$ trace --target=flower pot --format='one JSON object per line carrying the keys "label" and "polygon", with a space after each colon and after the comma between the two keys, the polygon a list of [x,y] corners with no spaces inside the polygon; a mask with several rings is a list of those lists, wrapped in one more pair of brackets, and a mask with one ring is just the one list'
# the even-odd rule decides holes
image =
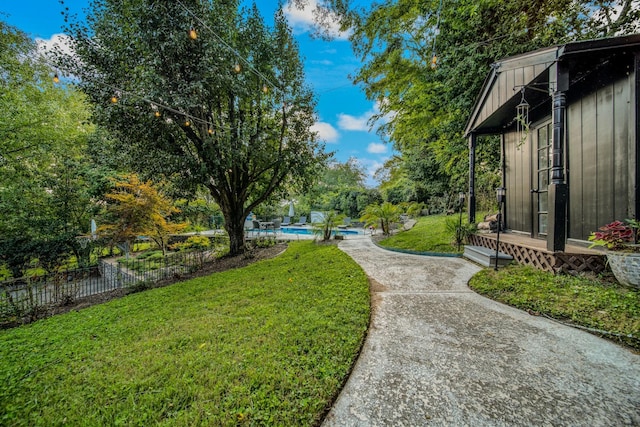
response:
{"label": "flower pot", "polygon": [[640,253],[633,253],[617,252],[607,251],[607,260],[612,271],[617,280],[622,284],[635,287],[640,288]]}

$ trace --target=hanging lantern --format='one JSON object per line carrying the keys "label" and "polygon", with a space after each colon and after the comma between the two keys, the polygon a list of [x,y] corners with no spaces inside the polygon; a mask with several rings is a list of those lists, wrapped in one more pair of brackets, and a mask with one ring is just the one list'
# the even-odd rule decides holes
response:
{"label": "hanging lantern", "polygon": [[157,109],[154,113],[155,117],[161,117],[161,115],[160,111],[157,111]]}
{"label": "hanging lantern", "polygon": [[234,67],[234,71],[237,73],[240,73],[242,69],[240,64],[238,63],[236,63]]}
{"label": "hanging lantern", "polygon": [[265,83],[262,88],[263,93],[267,94],[269,90],[267,85]]}
{"label": "hanging lantern", "polygon": [[56,84],[60,82],[60,81],[59,77],[57,73],[55,73],[53,77],[53,82]]}
{"label": "hanging lantern", "polygon": [[118,102],[118,99],[116,95],[113,95],[110,99],[111,103],[115,104],[116,103]]}
{"label": "hanging lantern", "polygon": [[435,69],[437,65],[437,56],[434,54],[432,57],[431,63],[430,66],[433,69]]}
{"label": "hanging lantern", "polygon": [[529,128],[529,112],[530,106],[525,99],[525,87],[521,87],[521,99],[520,103],[516,107],[516,129],[518,141],[518,146],[522,145],[526,142],[528,138]]}
{"label": "hanging lantern", "polygon": [[213,133],[213,129],[212,128],[208,128],[208,132],[211,136]]}
{"label": "hanging lantern", "polygon": [[184,123],[184,125],[185,127],[189,127],[191,124],[189,120],[187,119]]}
{"label": "hanging lantern", "polygon": [[197,33],[194,27],[191,27],[189,31],[189,35],[190,39],[195,40],[198,38]]}

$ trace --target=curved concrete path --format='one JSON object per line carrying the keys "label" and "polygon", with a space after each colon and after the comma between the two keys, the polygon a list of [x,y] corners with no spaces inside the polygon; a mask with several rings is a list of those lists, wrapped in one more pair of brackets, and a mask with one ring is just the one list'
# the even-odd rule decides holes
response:
{"label": "curved concrete path", "polygon": [[367,238],[353,238],[340,243],[340,248],[359,263],[372,280],[372,322],[363,350],[347,383],[322,426],[617,426],[640,425],[640,355],[590,334],[537,317],[477,295],[466,286],[468,280],[480,267],[461,259],[428,257],[395,253],[378,248]]}

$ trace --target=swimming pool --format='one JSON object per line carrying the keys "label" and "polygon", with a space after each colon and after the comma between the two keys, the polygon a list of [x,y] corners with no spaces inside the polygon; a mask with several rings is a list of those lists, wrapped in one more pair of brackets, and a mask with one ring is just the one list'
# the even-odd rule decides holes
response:
{"label": "swimming pool", "polygon": [[[281,227],[281,232],[291,234],[313,235],[314,233],[313,228],[293,227]],[[335,235],[337,231],[339,234],[348,235],[357,235],[362,233],[357,230],[344,230],[335,230],[331,233]]]}

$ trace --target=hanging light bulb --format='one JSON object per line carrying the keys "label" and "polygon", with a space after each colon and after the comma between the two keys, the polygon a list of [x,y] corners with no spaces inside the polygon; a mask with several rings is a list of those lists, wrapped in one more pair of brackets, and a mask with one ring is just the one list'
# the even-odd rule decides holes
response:
{"label": "hanging light bulb", "polygon": [[268,86],[265,83],[262,88],[263,93],[267,94],[269,90]]}
{"label": "hanging light bulb", "polygon": [[55,73],[53,77],[53,82],[57,84],[57,83],[61,82],[60,81],[59,77],[57,73]]}
{"label": "hanging light bulb", "polygon": [[234,67],[234,71],[237,73],[240,73],[242,69],[240,64],[238,63],[236,63]]}
{"label": "hanging light bulb", "polygon": [[189,31],[189,36],[192,40],[196,40],[198,36],[196,31],[194,27],[191,27]]}
{"label": "hanging light bulb", "polygon": [[154,113],[155,117],[161,117],[161,115],[160,111],[156,110]]}
{"label": "hanging light bulb", "polygon": [[110,99],[110,101],[114,104],[118,102],[118,99],[116,95],[113,95]]}
{"label": "hanging light bulb", "polygon": [[434,54],[431,61],[431,65],[430,65],[432,69],[435,69],[437,65],[437,56]]}
{"label": "hanging light bulb", "polygon": [[184,124],[186,126],[184,127],[189,127],[191,124],[189,120],[187,119]]}

